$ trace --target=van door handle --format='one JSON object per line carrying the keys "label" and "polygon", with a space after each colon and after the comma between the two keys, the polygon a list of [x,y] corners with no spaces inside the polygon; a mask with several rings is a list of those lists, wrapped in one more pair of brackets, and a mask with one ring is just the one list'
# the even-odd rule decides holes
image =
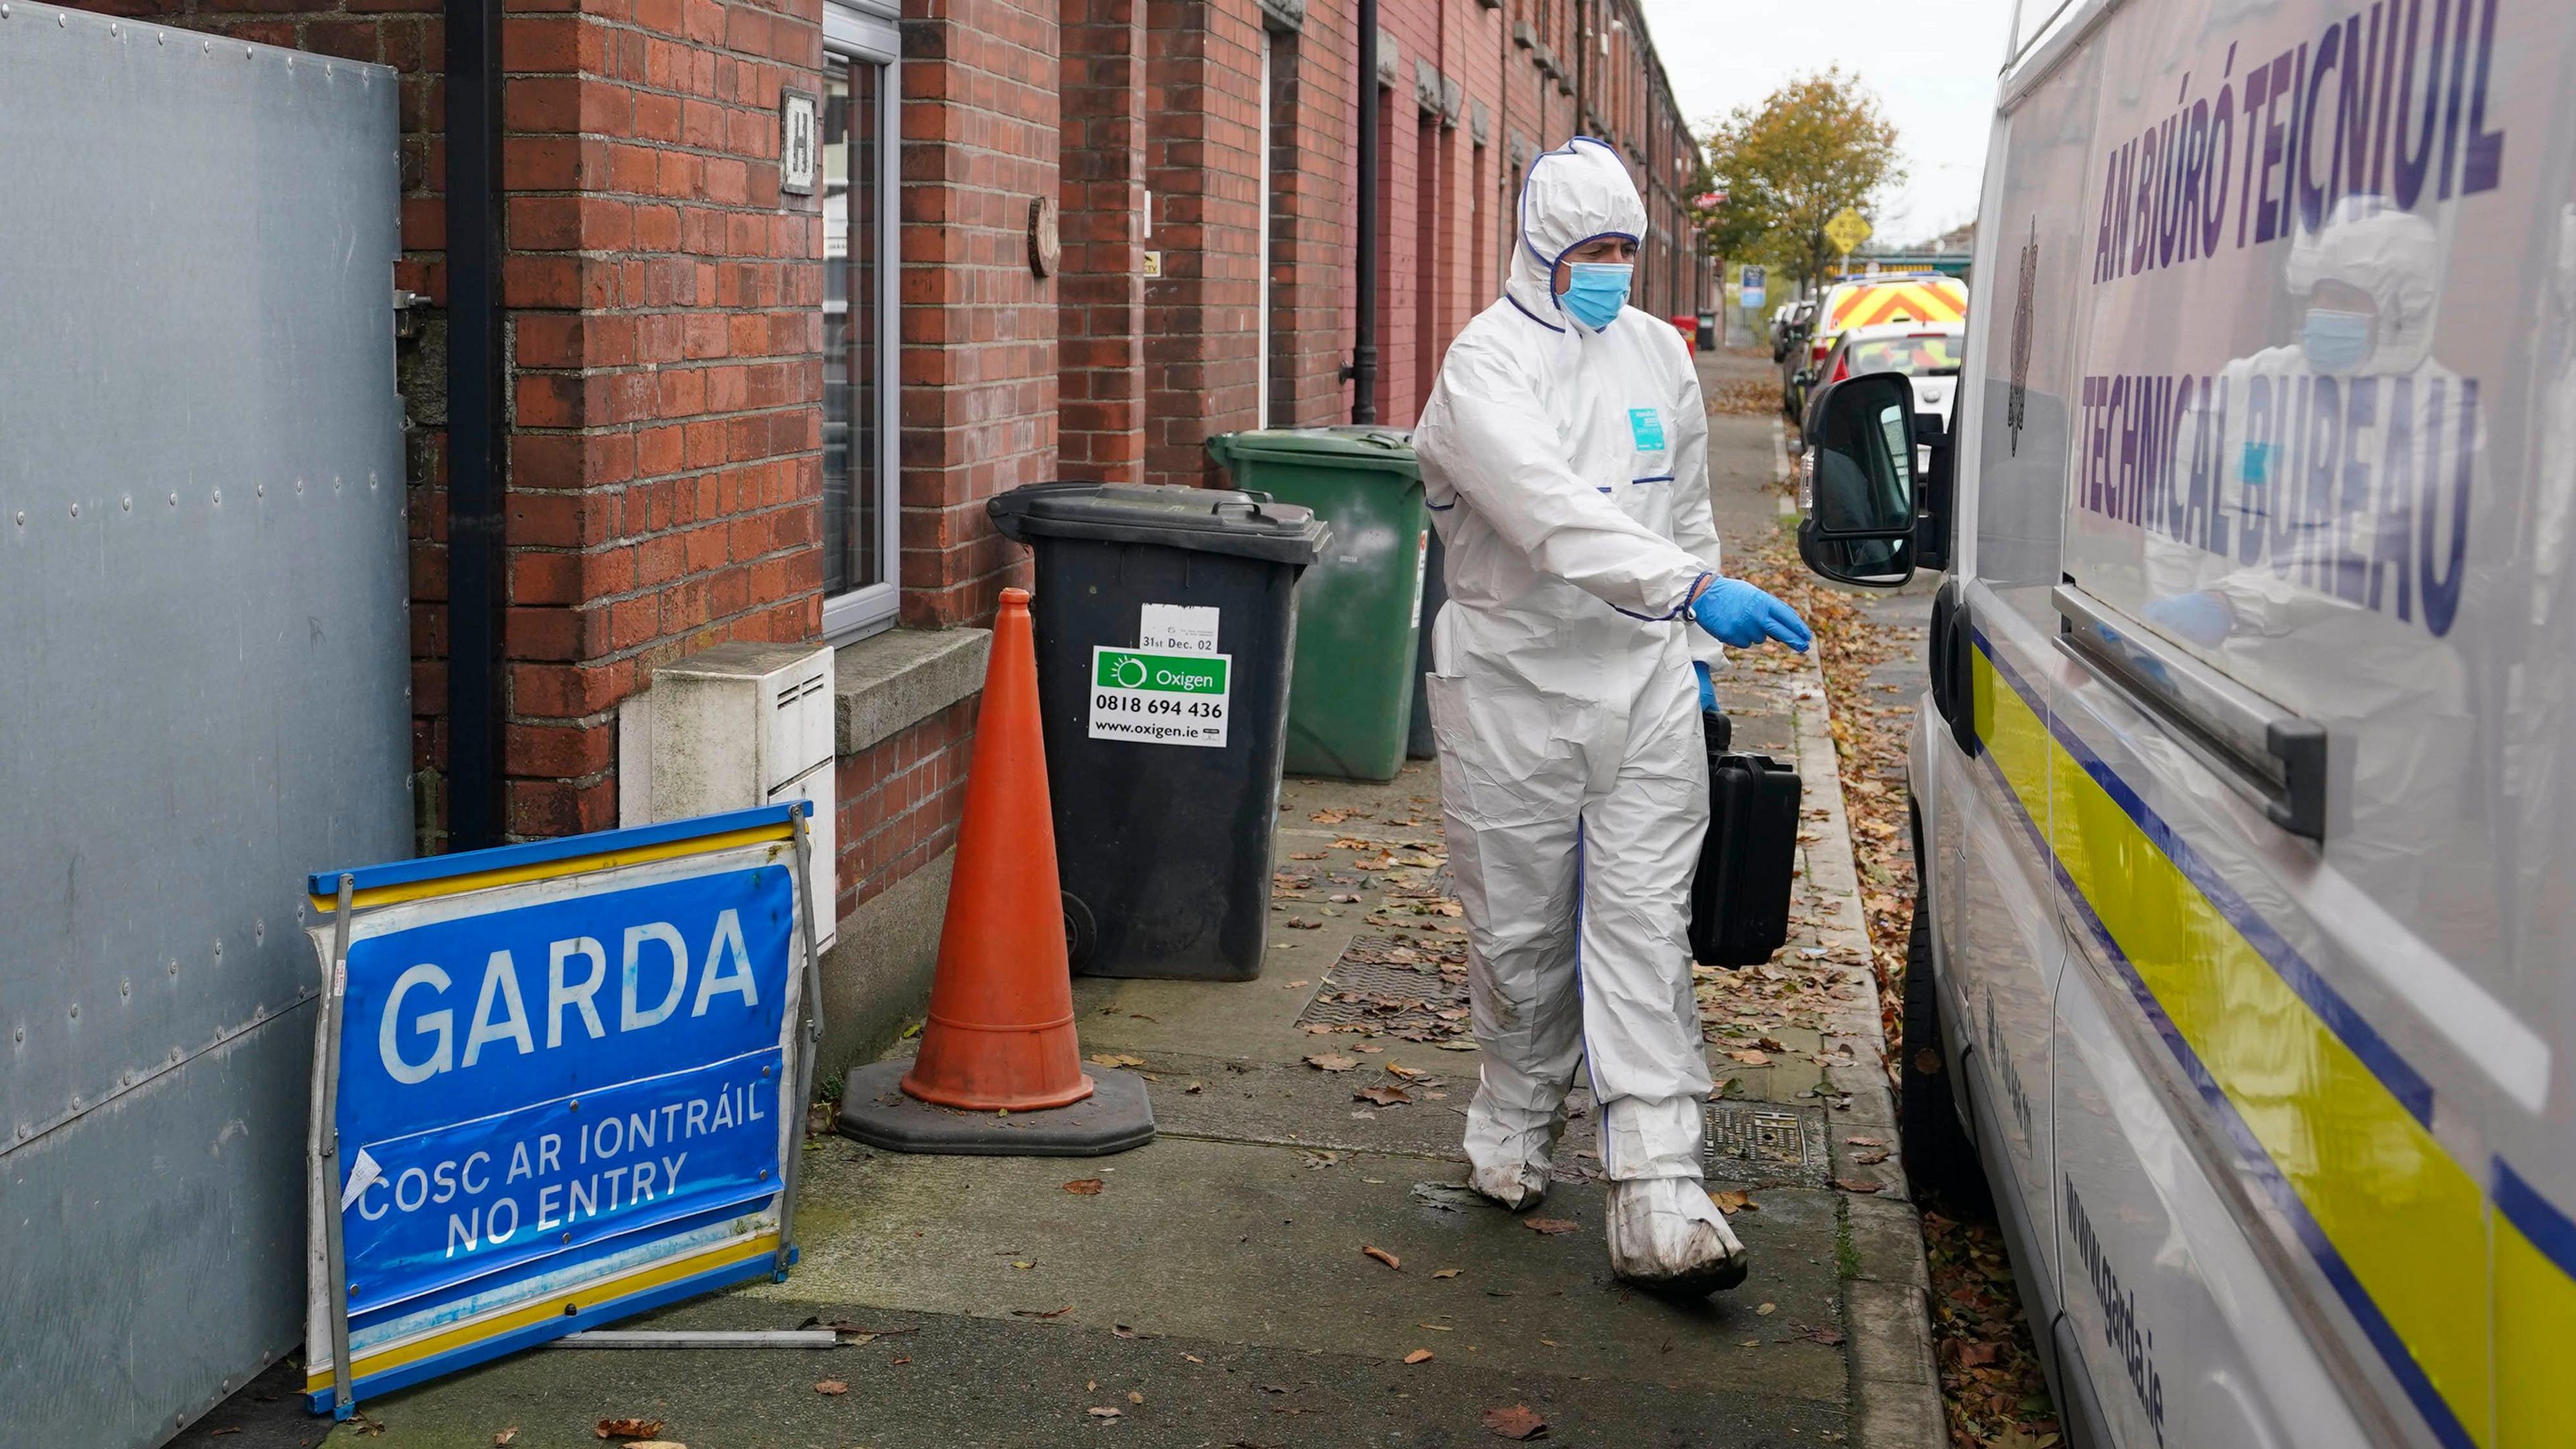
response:
{"label": "van door handle", "polygon": [[2281,829],[2321,843],[2326,834],[2331,745],[2327,729],[2261,696],[2118,614],[2071,583],[2056,588],[2051,599],[2060,617],[2059,649],[2142,711],[2168,727],[2183,744],[2255,804]]}

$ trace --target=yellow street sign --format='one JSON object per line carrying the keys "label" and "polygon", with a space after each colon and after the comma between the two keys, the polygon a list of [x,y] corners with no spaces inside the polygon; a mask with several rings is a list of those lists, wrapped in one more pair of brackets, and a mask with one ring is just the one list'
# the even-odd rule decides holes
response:
{"label": "yellow street sign", "polygon": [[1842,253],[1847,254],[1870,238],[1872,231],[1870,224],[1854,210],[1845,207],[1829,220],[1824,227],[1825,236]]}

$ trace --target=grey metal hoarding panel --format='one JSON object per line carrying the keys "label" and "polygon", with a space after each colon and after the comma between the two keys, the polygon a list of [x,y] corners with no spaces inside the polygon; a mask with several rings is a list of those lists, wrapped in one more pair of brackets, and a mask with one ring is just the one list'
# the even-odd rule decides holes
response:
{"label": "grey metal hoarding panel", "polygon": [[315,971],[303,931],[302,874],[322,862],[397,858],[410,850],[404,482],[390,307],[398,190],[394,77],[385,69],[21,2],[0,18],[0,677],[0,1127],[0,1283],[11,1311],[0,1337],[0,1402],[26,1442],[153,1445],[299,1336],[302,1274],[300,1148]]}

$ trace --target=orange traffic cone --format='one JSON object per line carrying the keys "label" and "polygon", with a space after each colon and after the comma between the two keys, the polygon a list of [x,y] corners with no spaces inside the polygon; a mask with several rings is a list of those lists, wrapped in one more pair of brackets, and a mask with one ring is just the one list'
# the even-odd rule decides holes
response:
{"label": "orange traffic cone", "polygon": [[918,1054],[908,1071],[899,1060],[859,1068],[849,1073],[838,1130],[865,1143],[898,1150],[977,1154],[1088,1155],[1124,1150],[1151,1140],[1155,1127],[1142,1079],[1120,1071],[1094,1076],[1080,1062],[1047,780],[1029,593],[1005,588],[995,623],[934,982]]}
{"label": "orange traffic cone", "polygon": [[905,1093],[928,1102],[965,1109],[1022,1111],[1063,1106],[1090,1095],[1095,1085],[1082,1071],[1073,1010],[1038,697],[1028,592],[1005,588],[995,623],[933,988],[916,1063],[900,1082]]}

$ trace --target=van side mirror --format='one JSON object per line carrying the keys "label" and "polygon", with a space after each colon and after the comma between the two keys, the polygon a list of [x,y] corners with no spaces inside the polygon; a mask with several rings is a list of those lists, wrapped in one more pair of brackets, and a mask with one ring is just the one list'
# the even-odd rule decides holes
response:
{"label": "van side mirror", "polygon": [[1834,581],[1889,589],[1905,583],[1914,573],[1916,525],[1915,429],[1912,384],[1902,373],[1884,372],[1858,376],[1828,385],[1815,396],[1809,411],[1815,425],[1802,466],[1801,492],[1805,515],[1798,532],[1800,555],[1811,571]]}

